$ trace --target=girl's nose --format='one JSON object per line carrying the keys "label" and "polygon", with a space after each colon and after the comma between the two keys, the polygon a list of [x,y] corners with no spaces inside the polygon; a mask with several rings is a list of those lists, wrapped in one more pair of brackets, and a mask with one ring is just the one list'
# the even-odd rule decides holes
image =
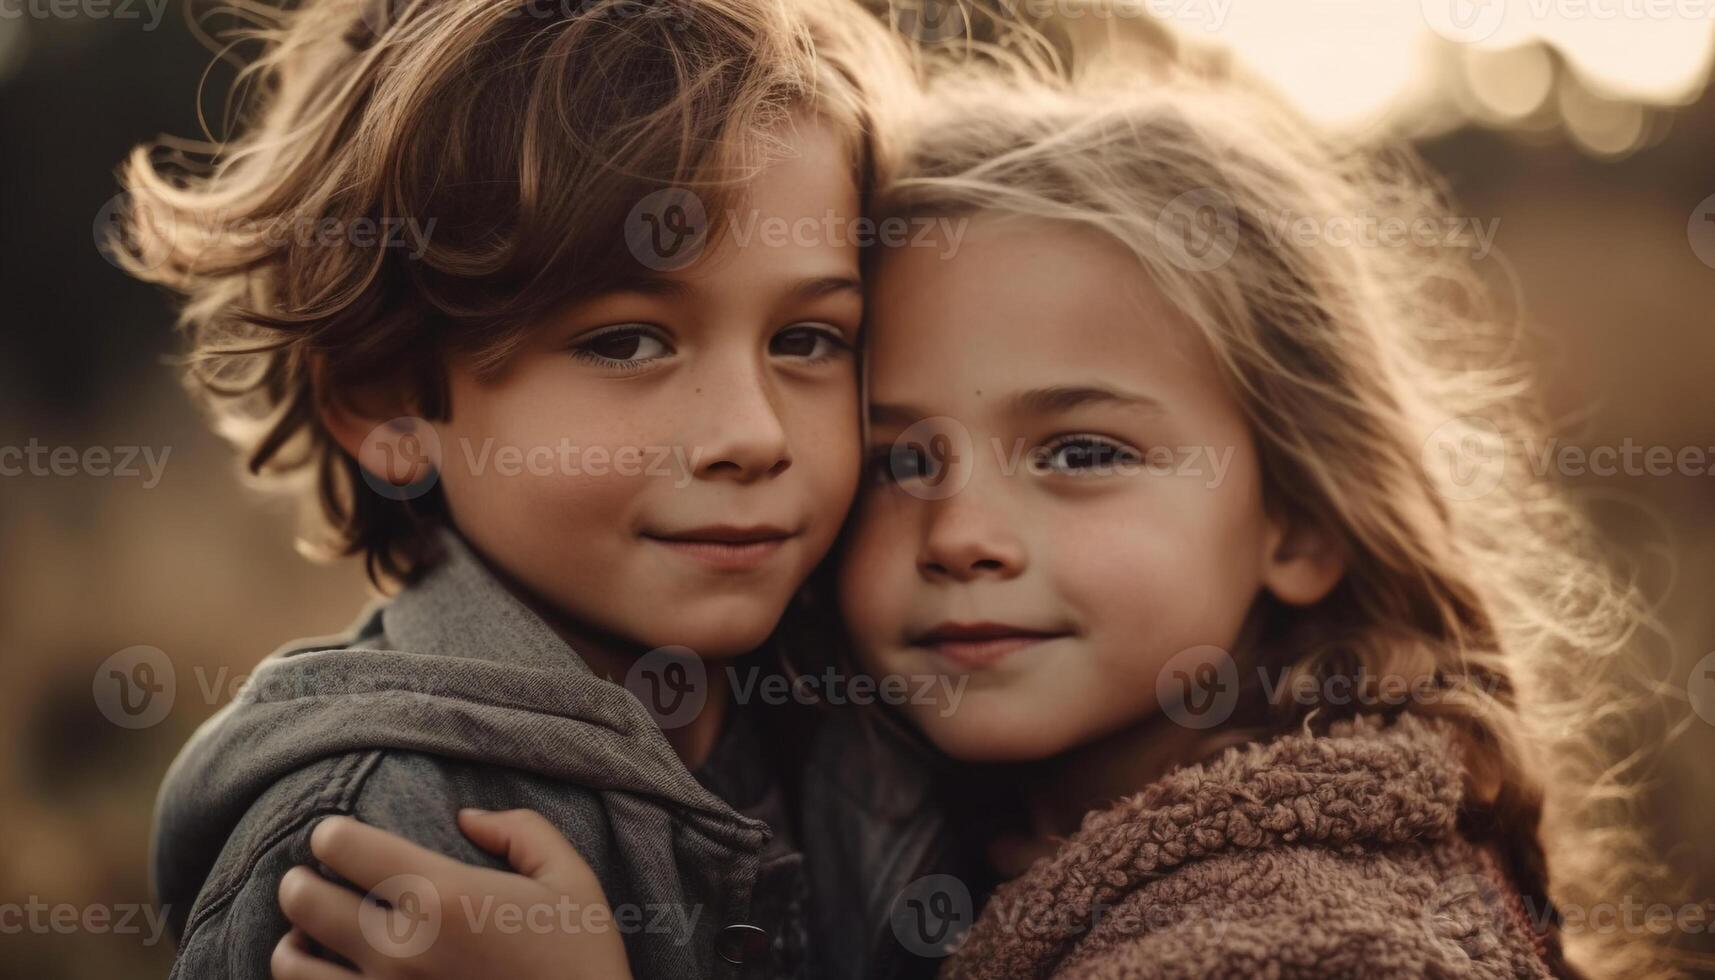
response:
{"label": "girl's nose", "polygon": [[963,582],[985,577],[1008,579],[1021,574],[1027,565],[1026,549],[1007,519],[997,510],[983,507],[975,495],[975,486],[968,486],[955,495],[929,504],[931,512],[918,564],[920,575]]}

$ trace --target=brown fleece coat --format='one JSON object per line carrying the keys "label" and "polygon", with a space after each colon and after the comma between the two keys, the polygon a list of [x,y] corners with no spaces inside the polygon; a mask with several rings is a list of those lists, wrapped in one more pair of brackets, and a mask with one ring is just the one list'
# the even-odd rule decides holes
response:
{"label": "brown fleece coat", "polygon": [[1531,928],[1545,919],[1542,899],[1526,902],[1507,881],[1492,853],[1461,836],[1456,828],[1463,783],[1459,757],[1443,727],[1407,715],[1388,726],[1372,720],[1339,723],[1326,735],[1299,733],[1229,750],[1214,761],[1177,770],[1109,809],[1091,813],[1063,847],[999,889],[942,973],[942,978],[1244,978],[1420,977],[1543,978],[1562,973],[1551,931]]}

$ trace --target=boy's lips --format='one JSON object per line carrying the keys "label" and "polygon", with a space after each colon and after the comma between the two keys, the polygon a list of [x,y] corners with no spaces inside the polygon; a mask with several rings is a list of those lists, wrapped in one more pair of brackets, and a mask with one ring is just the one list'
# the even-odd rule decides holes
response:
{"label": "boy's lips", "polygon": [[643,532],[642,537],[683,556],[721,570],[742,571],[757,568],[779,551],[783,544],[800,533],[768,525],[739,526],[735,525],[712,525],[682,530]]}
{"label": "boy's lips", "polygon": [[976,669],[989,667],[1018,650],[1051,640],[1071,635],[1067,630],[1047,630],[986,621],[982,622],[946,622],[912,635],[909,639],[911,645],[927,649],[961,667]]}

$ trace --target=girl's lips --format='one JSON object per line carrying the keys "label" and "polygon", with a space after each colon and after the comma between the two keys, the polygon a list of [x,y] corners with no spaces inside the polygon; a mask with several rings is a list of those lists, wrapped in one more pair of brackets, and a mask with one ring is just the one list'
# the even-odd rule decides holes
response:
{"label": "girl's lips", "polygon": [[1064,632],[1039,631],[997,624],[946,624],[930,630],[913,640],[913,645],[929,650],[953,664],[966,669],[982,669],[990,667],[1017,651],[1069,635]]}
{"label": "girl's lips", "polygon": [[783,534],[777,536],[756,538],[751,540],[719,540],[689,537],[663,537],[644,535],[646,539],[667,548],[680,555],[716,569],[726,571],[745,571],[760,567],[778,552],[791,535]]}

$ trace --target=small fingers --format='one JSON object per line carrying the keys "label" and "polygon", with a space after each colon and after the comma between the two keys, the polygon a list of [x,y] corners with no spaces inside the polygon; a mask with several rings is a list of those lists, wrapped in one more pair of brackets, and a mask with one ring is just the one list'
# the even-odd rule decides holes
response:
{"label": "small fingers", "polygon": [[270,972],[273,980],[357,980],[362,975],[316,956],[309,950],[305,935],[296,928],[285,935],[275,947],[270,959]]}
{"label": "small fingers", "polygon": [[387,831],[364,824],[350,817],[336,816],[322,820],[310,834],[311,853],[338,875],[364,890],[372,890],[387,879],[405,874],[428,875],[458,862]]}
{"label": "small fingers", "polygon": [[327,881],[310,868],[299,866],[291,869],[282,877],[278,890],[278,899],[281,910],[298,931],[349,960],[362,966],[373,956],[374,950],[363,936],[359,918],[364,899],[348,889]]}
{"label": "small fingers", "polygon": [[466,809],[459,812],[459,825],[468,838],[489,853],[506,857],[513,870],[587,902],[605,901],[598,879],[584,858],[555,826],[535,810],[521,809],[498,812]]}

